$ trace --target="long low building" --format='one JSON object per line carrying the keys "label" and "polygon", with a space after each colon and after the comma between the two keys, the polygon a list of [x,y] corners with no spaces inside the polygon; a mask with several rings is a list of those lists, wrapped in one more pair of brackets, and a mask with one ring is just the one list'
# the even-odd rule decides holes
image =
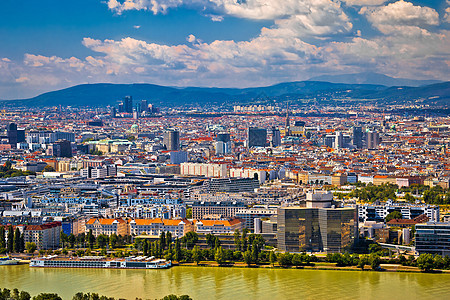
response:
{"label": "long low building", "polygon": [[247,208],[244,203],[235,201],[220,201],[218,202],[194,202],[192,206],[192,215],[194,219],[203,219],[207,216],[216,215],[214,216],[219,216],[222,218],[234,218],[239,210]]}
{"label": "long low building", "polygon": [[128,225],[126,221],[120,218],[115,219],[97,218],[92,218],[87,221],[85,225],[85,229],[86,233],[92,230],[93,235],[97,237],[98,236],[103,234],[108,235],[114,234],[123,236],[129,233],[128,229]]}
{"label": "long low building", "polygon": [[238,219],[233,219],[229,220],[202,220],[194,221],[195,227],[195,231],[199,234],[233,234],[237,230],[241,231],[244,227],[244,220]]}
{"label": "long low building", "polygon": [[415,235],[415,241],[416,251],[420,254],[426,253],[437,254],[442,255],[440,256],[450,255],[450,223],[432,222],[420,224],[415,225],[416,232]]}
{"label": "long low building", "polygon": [[427,216],[431,222],[438,222],[440,217],[439,208],[438,206],[430,205],[420,205],[404,204],[394,203],[391,199],[385,203],[376,205],[377,204],[367,204],[358,206],[358,214],[360,222],[373,221],[384,221],[384,220],[388,214],[394,211],[399,211],[402,215],[403,219],[413,219],[423,214]]}
{"label": "long low building", "polygon": [[154,219],[134,219],[129,222],[130,232],[133,235],[138,235],[145,234],[158,236],[163,232],[171,232],[172,237],[179,238],[183,236],[188,232],[194,230],[193,223],[186,219],[164,219],[156,218]]}

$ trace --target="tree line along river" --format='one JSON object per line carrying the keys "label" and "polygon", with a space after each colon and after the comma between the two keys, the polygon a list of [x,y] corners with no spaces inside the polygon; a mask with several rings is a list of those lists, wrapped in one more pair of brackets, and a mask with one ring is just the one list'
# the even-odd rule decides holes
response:
{"label": "tree line along river", "polygon": [[188,294],[195,300],[222,299],[378,299],[446,299],[450,293],[450,274],[401,273],[361,271],[312,270],[245,268],[191,267],[175,267],[164,270],[96,269],[31,268],[27,265],[0,266],[0,287],[27,291],[32,295],[44,292],[58,293],[63,299],[71,299],[76,292],[94,292],[111,297],[127,299],[141,298],[146,299],[160,298],[169,294]]}

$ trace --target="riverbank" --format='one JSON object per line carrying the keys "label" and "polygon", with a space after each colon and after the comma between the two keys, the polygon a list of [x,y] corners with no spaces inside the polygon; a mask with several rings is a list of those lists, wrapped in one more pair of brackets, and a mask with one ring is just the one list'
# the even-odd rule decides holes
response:
{"label": "riverbank", "polygon": [[[366,266],[362,269],[355,266],[338,267],[333,263],[316,262],[313,266],[292,266],[284,267],[277,265],[273,266],[269,264],[259,264],[257,265],[253,264],[249,266],[242,262],[238,262],[226,264],[219,265],[218,263],[209,261],[203,261],[198,264],[194,263],[173,263],[173,267],[200,267],[223,268],[239,268],[262,269],[272,269],[313,270],[321,270],[348,271],[371,272],[390,272],[413,273],[427,273],[422,271],[418,267],[404,266],[400,264],[381,264],[379,271],[372,270],[370,266]],[[434,270],[432,273],[450,274],[450,270]]]}
{"label": "riverbank", "polygon": [[[341,267],[336,265],[336,263],[324,262],[315,262],[310,265],[298,266],[286,266],[284,267],[277,264],[272,265],[268,263],[252,264],[249,266],[243,262],[230,262],[219,265],[216,261],[202,261],[198,264],[191,262],[173,263],[173,267],[186,267],[184,266],[195,267],[220,268],[236,268],[259,269],[286,269],[299,270],[303,269],[310,270],[324,270],[347,271],[372,272],[392,272],[413,273],[428,273],[422,271],[418,267],[406,266],[399,264],[380,264],[380,270],[373,270],[369,265],[365,265],[363,270],[356,266],[345,266]],[[436,269],[429,273],[435,273],[450,274],[450,270],[446,270]],[[23,259],[18,264],[29,264],[31,260]]]}

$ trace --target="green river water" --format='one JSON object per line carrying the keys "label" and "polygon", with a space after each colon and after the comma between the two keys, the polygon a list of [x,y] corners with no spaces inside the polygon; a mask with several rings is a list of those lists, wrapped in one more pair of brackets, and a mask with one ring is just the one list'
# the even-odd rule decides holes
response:
{"label": "green river water", "polygon": [[270,269],[191,267],[176,267],[166,270],[69,269],[31,268],[26,265],[17,266],[0,266],[0,287],[15,288],[28,291],[32,295],[42,292],[58,293],[63,299],[70,299],[77,292],[94,292],[111,297],[129,299],[141,298],[148,299],[160,298],[168,294],[188,294],[195,300],[220,299],[385,299],[450,299],[450,274],[440,274],[400,273],[320,270]]}

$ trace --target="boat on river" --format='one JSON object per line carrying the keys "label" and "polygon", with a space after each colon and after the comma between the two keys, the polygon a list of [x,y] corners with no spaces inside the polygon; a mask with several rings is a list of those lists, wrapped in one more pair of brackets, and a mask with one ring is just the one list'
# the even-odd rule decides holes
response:
{"label": "boat on river", "polygon": [[20,260],[19,259],[11,258],[8,256],[0,256],[0,265],[14,265],[18,264]]}
{"label": "boat on river", "polygon": [[103,256],[95,256],[73,257],[65,258],[67,257],[60,257],[57,255],[53,255],[32,259],[30,262],[29,267],[42,267],[65,268],[100,268],[123,269],[164,269],[172,266],[171,261],[167,261],[164,259],[156,259],[153,257],[139,256],[135,257],[135,256],[124,258],[107,258]]}

